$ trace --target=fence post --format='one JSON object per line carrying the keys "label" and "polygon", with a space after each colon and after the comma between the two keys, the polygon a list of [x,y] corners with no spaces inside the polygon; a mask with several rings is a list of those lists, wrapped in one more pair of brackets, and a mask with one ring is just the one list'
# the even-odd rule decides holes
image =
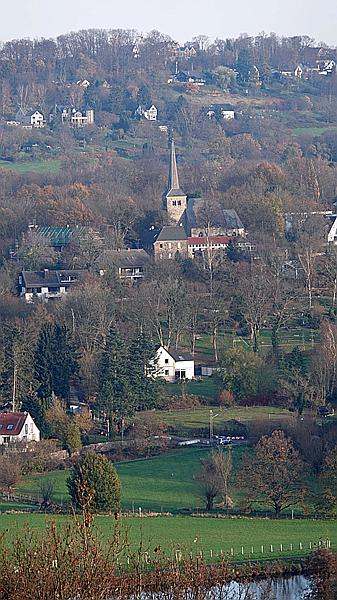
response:
{"label": "fence post", "polygon": [[299,545],[299,549],[302,550],[303,549],[302,542],[300,542]]}
{"label": "fence post", "polygon": [[283,545],[281,542],[280,547],[280,551],[282,554],[283,550]]}
{"label": "fence post", "polygon": [[241,550],[241,554],[244,555],[244,548],[242,545]]}
{"label": "fence post", "polygon": [[231,546],[230,552],[231,556],[234,556],[234,551],[232,547]]}
{"label": "fence post", "polygon": [[254,554],[254,548],[252,545],[251,550],[251,554]]}
{"label": "fence post", "polygon": [[210,549],[210,557],[212,560],[213,556],[213,551],[214,550]]}
{"label": "fence post", "polygon": [[291,542],[290,547],[290,551],[293,551],[293,545]]}
{"label": "fence post", "polygon": [[273,553],[273,545],[270,545],[270,552]]}
{"label": "fence post", "polygon": [[264,547],[265,546],[261,545],[261,554],[265,553],[264,552]]}

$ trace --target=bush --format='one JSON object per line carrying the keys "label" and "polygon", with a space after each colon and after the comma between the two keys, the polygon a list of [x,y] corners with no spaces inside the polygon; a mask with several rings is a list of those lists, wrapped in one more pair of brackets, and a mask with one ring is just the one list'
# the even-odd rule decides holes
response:
{"label": "bush", "polygon": [[121,484],[113,464],[107,458],[92,451],[82,455],[74,466],[71,474],[67,481],[68,489],[73,502],[77,508],[82,510],[86,508],[96,511],[101,511],[118,512],[120,508],[121,490]]}
{"label": "bush", "polygon": [[218,395],[217,400],[218,405],[222,407],[226,407],[228,408],[234,406],[234,397],[232,393],[230,391],[226,390],[222,390]]}

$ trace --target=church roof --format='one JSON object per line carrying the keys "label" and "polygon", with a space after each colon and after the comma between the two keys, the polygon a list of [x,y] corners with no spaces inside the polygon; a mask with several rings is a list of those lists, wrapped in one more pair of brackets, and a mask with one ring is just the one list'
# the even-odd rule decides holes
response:
{"label": "church roof", "polygon": [[185,230],[183,226],[164,226],[161,230],[156,240],[156,242],[161,241],[179,241],[186,240],[187,238]]}

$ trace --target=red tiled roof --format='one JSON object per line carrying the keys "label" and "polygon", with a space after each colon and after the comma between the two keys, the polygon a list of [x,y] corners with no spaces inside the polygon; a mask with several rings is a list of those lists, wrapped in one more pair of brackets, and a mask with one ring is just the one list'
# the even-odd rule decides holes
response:
{"label": "red tiled roof", "polygon": [[205,245],[209,243],[214,244],[228,244],[232,238],[229,236],[224,236],[218,235],[220,236],[201,236],[189,237],[188,239],[188,243],[189,245],[200,244]]}
{"label": "red tiled roof", "polygon": [[0,435],[5,435],[12,436],[19,435],[25,423],[28,413],[0,413]]}

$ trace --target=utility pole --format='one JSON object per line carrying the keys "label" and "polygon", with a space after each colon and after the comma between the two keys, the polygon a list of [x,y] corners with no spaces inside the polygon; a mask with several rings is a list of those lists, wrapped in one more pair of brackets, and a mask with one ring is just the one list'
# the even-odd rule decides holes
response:
{"label": "utility pole", "polygon": [[219,414],[214,415],[212,409],[210,409],[209,420],[209,439],[210,443],[211,443],[213,439],[214,429],[214,420],[218,415]]}
{"label": "utility pole", "polygon": [[17,384],[17,368],[15,363],[14,361],[13,372],[13,381],[12,400],[12,411],[15,412],[16,404]]}

